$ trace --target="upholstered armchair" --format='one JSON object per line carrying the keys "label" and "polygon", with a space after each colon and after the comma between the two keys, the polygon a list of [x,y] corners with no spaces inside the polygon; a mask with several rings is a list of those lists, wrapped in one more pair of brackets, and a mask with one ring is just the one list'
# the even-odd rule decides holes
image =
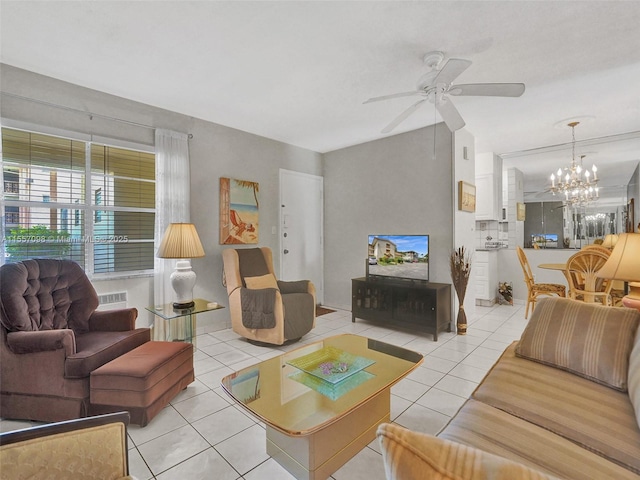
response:
{"label": "upholstered armchair", "polygon": [[274,272],[271,248],[223,249],[224,272],[229,300],[232,330],[252,342],[279,345],[298,340],[315,326],[315,287],[311,281],[305,280],[290,282],[277,280]]}
{"label": "upholstered armchair", "polygon": [[99,302],[95,290],[80,265],[68,260],[35,259],[0,266],[0,414],[3,418],[26,419],[53,422],[83,417],[90,414],[90,372],[150,340],[150,330],[146,328],[134,328],[138,310],[131,308],[108,311],[96,311]]}

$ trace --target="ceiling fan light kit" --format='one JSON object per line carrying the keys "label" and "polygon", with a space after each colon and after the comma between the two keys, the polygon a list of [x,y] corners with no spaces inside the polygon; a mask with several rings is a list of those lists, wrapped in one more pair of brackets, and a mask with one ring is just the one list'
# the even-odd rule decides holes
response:
{"label": "ceiling fan light kit", "polygon": [[434,104],[436,109],[451,132],[464,128],[465,122],[457,109],[447,96],[488,96],[519,97],[524,93],[525,85],[521,83],[502,83],[480,84],[453,85],[451,83],[473,63],[469,60],[450,58],[439,68],[444,58],[444,52],[434,51],[426,54],[423,58],[423,63],[431,69],[418,79],[416,90],[370,98],[363,103],[369,103],[408,96],[419,96],[424,97],[405,110],[383,129],[381,133],[389,133],[419,108],[426,100]]}
{"label": "ceiling fan light kit", "polygon": [[597,166],[593,165],[591,171],[582,167],[585,155],[580,156],[580,162],[578,163],[575,156],[575,127],[581,123],[578,121],[572,121],[567,124],[572,130],[572,160],[570,166],[563,169],[559,168],[557,172],[551,174],[551,185],[550,190],[554,195],[557,193],[565,196],[564,201],[567,205],[576,206],[585,206],[591,202],[599,199],[599,192],[597,172]]}

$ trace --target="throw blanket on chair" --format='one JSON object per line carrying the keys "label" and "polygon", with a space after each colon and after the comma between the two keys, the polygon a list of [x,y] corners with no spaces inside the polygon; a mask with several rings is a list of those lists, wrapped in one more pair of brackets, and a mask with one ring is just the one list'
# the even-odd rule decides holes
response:
{"label": "throw blanket on chair", "polygon": [[277,290],[273,288],[261,289],[253,289],[241,288],[241,298],[242,320],[243,325],[249,329],[267,329],[275,327],[276,323],[274,310]]}

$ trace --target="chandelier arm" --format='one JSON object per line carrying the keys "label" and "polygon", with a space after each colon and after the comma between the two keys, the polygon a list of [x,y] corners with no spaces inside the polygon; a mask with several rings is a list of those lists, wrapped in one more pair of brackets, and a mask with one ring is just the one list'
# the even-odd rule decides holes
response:
{"label": "chandelier arm", "polygon": [[561,167],[558,171],[557,184],[555,181],[555,174],[551,174],[551,186],[549,189],[554,196],[557,193],[565,195],[565,203],[572,206],[583,206],[599,198],[599,190],[597,186],[597,168],[593,164],[593,179],[591,179],[589,170],[585,170],[583,166],[583,160],[586,155],[581,155],[579,165],[575,157],[575,148],[576,144],[575,135],[575,127],[580,123],[576,121],[568,124],[572,132],[572,152],[571,163],[569,167],[564,169],[567,173],[564,177],[562,175],[563,169]]}

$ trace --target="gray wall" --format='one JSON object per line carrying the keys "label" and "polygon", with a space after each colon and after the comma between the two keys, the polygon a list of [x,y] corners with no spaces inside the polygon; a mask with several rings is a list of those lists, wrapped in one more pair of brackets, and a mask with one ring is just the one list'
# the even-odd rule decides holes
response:
{"label": "gray wall", "polygon": [[441,123],[437,128],[436,159],[433,148],[434,128],[430,127],[327,153],[324,157],[325,215],[325,243],[324,252],[325,304],[350,309],[351,305],[351,278],[365,275],[368,234],[430,234],[430,281],[450,283],[448,256],[453,244],[452,167],[452,135]]}
{"label": "gray wall", "polygon": [[[191,221],[195,223],[204,246],[207,257],[191,261],[199,279],[193,294],[227,305],[227,294],[221,282],[222,270],[221,250],[225,247],[218,244],[219,177],[224,176],[260,182],[260,246],[270,246],[274,251],[274,261],[279,262],[278,235],[271,235],[271,226],[278,226],[279,182],[279,168],[318,175],[322,175],[322,156],[317,153],[219,125],[92,90],[6,65],[0,65],[0,84],[3,92],[142,124],[194,134],[189,142],[191,165]],[[154,145],[154,129],[139,127],[61,109],[3,94],[0,113],[3,118],[49,127],[148,145]],[[143,309],[153,303],[151,277],[93,282],[97,291],[103,293],[125,290],[129,291],[129,305],[140,310],[139,324],[148,326],[154,317]],[[198,326],[209,323],[224,329],[229,323],[228,309],[199,315]]]}
{"label": "gray wall", "polygon": [[[152,146],[154,142],[154,130],[100,118],[104,115],[146,125],[194,134],[189,142],[191,163],[191,221],[197,225],[207,257],[191,261],[199,279],[193,294],[227,305],[226,292],[221,282],[222,269],[221,252],[224,247],[218,244],[218,183],[221,176],[251,180],[260,183],[260,246],[270,246],[274,252],[274,263],[279,264],[278,236],[271,234],[272,226],[278,231],[279,168],[324,176],[325,214],[325,304],[350,308],[350,278],[364,275],[367,235],[374,233],[427,233],[431,235],[431,281],[450,283],[448,259],[453,243],[452,135],[441,123],[437,127],[436,159],[433,155],[433,127],[427,128],[332,152],[325,155],[194,118],[142,104],[5,65],[0,65],[0,83],[3,93],[0,114],[7,119]],[[154,317],[143,308],[153,303],[151,277],[93,282],[98,293],[129,290],[129,306],[139,308],[141,325],[149,325]],[[224,328],[229,324],[228,309],[198,316],[198,324]],[[24,97],[97,114],[91,118],[87,115],[15,97]]]}
{"label": "gray wall", "polygon": [[538,234],[557,234],[558,238],[557,248],[563,248],[564,228],[562,202],[530,202],[526,204],[526,214],[524,224],[524,247],[531,247],[531,235]]}

